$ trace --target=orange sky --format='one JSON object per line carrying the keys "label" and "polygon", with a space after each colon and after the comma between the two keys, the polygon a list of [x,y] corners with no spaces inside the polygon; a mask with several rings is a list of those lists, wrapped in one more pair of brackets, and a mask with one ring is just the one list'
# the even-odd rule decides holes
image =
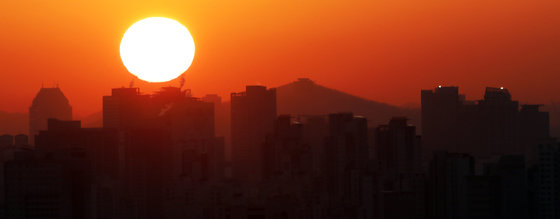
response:
{"label": "orange sky", "polygon": [[[509,88],[514,98],[524,103],[547,103],[560,100],[560,46],[560,1],[554,0],[488,0],[421,1],[417,0],[357,1],[308,0],[258,1],[243,0],[179,1],[46,1],[1,0],[0,5],[0,89],[0,110],[12,112],[26,112],[33,98],[43,83],[48,86],[58,83],[74,107],[75,114],[82,116],[101,110],[101,96],[109,94],[112,87],[127,86],[133,78],[123,66],[119,56],[119,43],[126,29],[135,22],[147,17],[160,16],[175,19],[187,26],[194,38],[197,50],[193,64],[187,72],[186,85],[197,96],[209,93],[217,93],[226,97],[233,91],[242,91],[245,84],[258,84],[276,86],[290,82],[299,77],[308,77],[321,84],[367,98],[398,105],[419,101],[420,90],[439,85],[459,85],[468,98],[481,98],[484,86],[503,86]],[[136,80],[136,85],[146,92],[162,85],[178,85],[178,80],[161,84],[150,84]]]}

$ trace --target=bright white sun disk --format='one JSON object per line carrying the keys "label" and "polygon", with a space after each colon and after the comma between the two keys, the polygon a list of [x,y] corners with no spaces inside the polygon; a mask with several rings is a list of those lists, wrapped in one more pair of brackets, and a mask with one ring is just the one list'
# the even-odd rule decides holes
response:
{"label": "bright white sun disk", "polygon": [[193,38],[187,28],[178,22],[169,18],[157,17],[151,17],[139,21],[135,23],[125,32],[120,45],[120,54],[124,65],[129,72],[141,79],[150,82],[165,82],[176,78],[185,72],[191,65],[194,57],[195,47]]}

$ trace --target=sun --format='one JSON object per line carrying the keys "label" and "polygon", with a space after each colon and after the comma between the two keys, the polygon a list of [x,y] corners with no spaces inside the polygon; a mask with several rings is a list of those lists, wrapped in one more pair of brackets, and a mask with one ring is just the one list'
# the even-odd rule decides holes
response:
{"label": "sun", "polygon": [[172,19],[161,17],[151,17],[139,21],[133,24],[125,33],[121,41],[120,48],[120,55],[124,65],[128,71],[142,80],[150,82],[164,82],[169,81],[178,77],[188,69],[192,63],[194,57],[195,49],[194,41],[188,29],[180,23]]}

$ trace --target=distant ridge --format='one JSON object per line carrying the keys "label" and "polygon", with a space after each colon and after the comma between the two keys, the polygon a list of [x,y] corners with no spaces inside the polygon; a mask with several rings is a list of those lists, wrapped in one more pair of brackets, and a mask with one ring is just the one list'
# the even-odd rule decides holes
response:
{"label": "distant ridge", "polygon": [[[374,126],[387,123],[392,116],[405,116],[410,119],[410,123],[416,125],[418,130],[420,129],[420,112],[419,105],[410,104],[405,106],[400,107],[374,101],[359,97],[340,91],[320,85],[307,78],[299,78],[297,81],[277,87],[277,100],[278,114],[305,115],[326,115],[330,113],[341,112],[354,112],[354,114],[365,116],[368,120],[370,126]],[[5,134],[28,134],[28,115],[25,113],[12,113],[0,111],[0,135]],[[551,102],[543,107],[543,110],[550,112],[550,123],[551,135],[556,137],[560,135],[560,103],[556,102]],[[229,100],[221,105],[223,109],[218,112],[222,118],[217,125],[221,127],[219,135],[229,137]],[[97,112],[78,119],[82,120],[82,126],[89,128],[102,126],[102,112]]]}
{"label": "distant ridge", "polygon": [[279,114],[306,115],[325,115],[330,113],[343,112],[352,112],[356,115],[360,115],[367,118],[370,126],[375,126],[387,123],[391,117],[398,116],[407,116],[410,120],[411,124],[415,124],[419,129],[420,125],[420,109],[399,107],[366,99],[320,85],[307,78],[300,78],[296,81],[277,88],[277,105]]}
{"label": "distant ridge", "polygon": [[[394,116],[405,116],[410,119],[410,123],[416,125],[418,130],[420,127],[420,109],[416,108],[400,107],[374,101],[359,97],[340,91],[320,85],[307,78],[302,78],[288,84],[277,87],[277,104],[278,114],[305,115],[326,115],[331,113],[344,112],[352,112],[356,115],[360,115],[367,118],[370,126],[376,126],[380,124],[385,124]],[[0,111],[0,134],[13,134],[28,133],[28,116],[24,113],[8,113]],[[218,113],[221,119],[217,125],[223,129],[218,135],[229,137],[229,101],[223,103],[220,107],[225,108]],[[76,119],[82,120],[82,127],[102,127],[102,113],[99,112]]]}

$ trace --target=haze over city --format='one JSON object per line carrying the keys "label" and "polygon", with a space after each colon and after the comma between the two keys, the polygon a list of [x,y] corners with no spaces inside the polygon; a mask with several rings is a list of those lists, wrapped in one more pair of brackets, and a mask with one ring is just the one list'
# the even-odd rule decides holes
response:
{"label": "haze over city", "polygon": [[0,218],[71,218],[110,219],[114,218],[303,219],[431,219],[560,218],[560,87],[556,85],[560,78],[560,17],[558,1],[408,1],[248,1],[78,1],[0,1],[0,176]]}
{"label": "haze over city", "polygon": [[[59,84],[66,92],[78,116],[83,117],[101,110],[100,96],[109,94],[110,88],[127,86],[134,77],[130,75],[120,61],[118,50],[123,31],[136,21],[153,16],[172,17],[188,27],[195,40],[197,51],[194,62],[185,77],[185,85],[196,94],[216,93],[228,99],[229,92],[242,89],[246,84],[260,84],[274,87],[289,83],[300,77],[307,77],[323,85],[369,99],[396,105],[410,104],[419,105],[419,89],[442,85],[456,85],[472,99],[481,99],[485,86],[508,87],[522,103],[548,103],[559,100],[547,94],[560,92],[555,82],[559,79],[558,55],[560,34],[559,2],[553,0],[531,1],[414,1],[407,0],[387,1],[291,1],[263,2],[246,0],[202,2],[196,1],[125,1],[59,2],[53,1],[25,2],[8,0],[0,2],[0,29],[4,34],[0,34],[0,70],[11,79],[0,81],[0,86],[12,91],[0,93],[0,101],[11,104],[3,104],[0,110],[11,112],[26,112],[29,104],[41,85],[52,86]],[[135,83],[146,91],[154,91],[165,85],[179,85],[178,80],[162,84],[149,84],[136,79]]]}

